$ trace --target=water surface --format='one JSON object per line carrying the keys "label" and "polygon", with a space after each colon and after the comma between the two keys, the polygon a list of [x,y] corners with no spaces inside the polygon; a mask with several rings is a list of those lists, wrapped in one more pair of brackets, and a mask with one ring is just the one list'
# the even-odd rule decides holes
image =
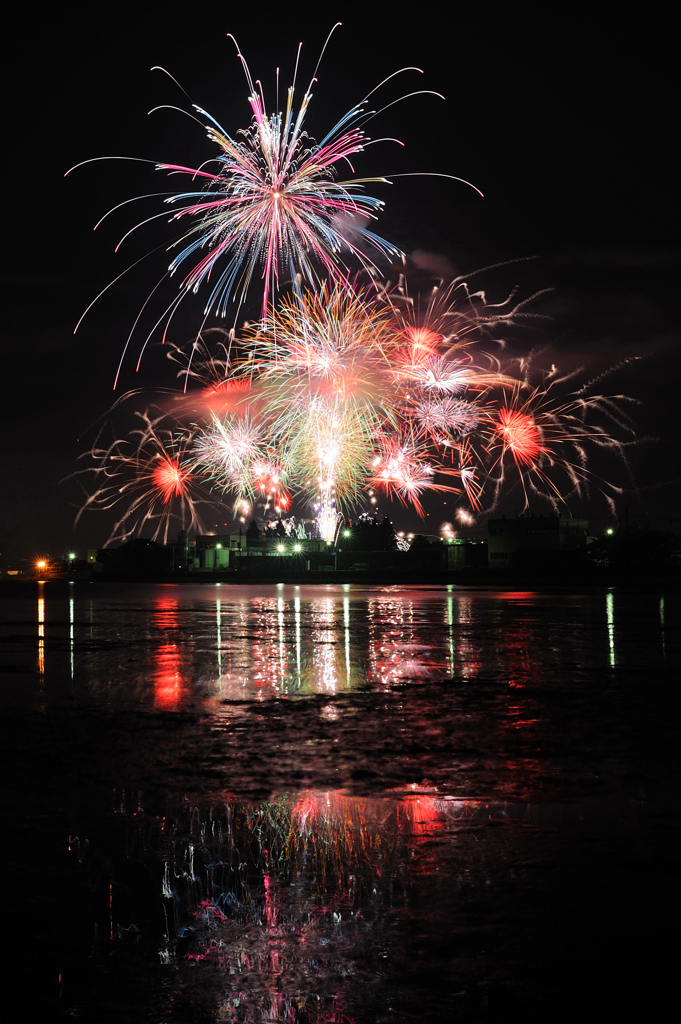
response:
{"label": "water surface", "polygon": [[[292,698],[363,690],[377,693],[405,680],[471,679],[493,675],[512,686],[576,672],[615,670],[618,666],[656,672],[678,662],[678,600],[658,593],[641,595],[605,590],[585,594],[487,590],[467,591],[453,587],[257,586],[183,585],[127,586],[82,584],[54,588],[46,584],[16,600],[6,592],[0,596],[2,701],[69,703],[112,709],[180,710],[201,703],[216,711],[216,702]],[[21,673],[21,685],[11,686],[11,673]]]}
{"label": "water surface", "polygon": [[664,934],[678,848],[678,703],[680,602],[676,592],[542,592],[436,587],[114,585],[84,584],[5,588],[0,594],[0,673],[10,880],[8,918],[26,927],[18,971],[44,1020],[284,1022],[312,1024],[560,1018],[562,1012],[655,1014],[673,971]]}

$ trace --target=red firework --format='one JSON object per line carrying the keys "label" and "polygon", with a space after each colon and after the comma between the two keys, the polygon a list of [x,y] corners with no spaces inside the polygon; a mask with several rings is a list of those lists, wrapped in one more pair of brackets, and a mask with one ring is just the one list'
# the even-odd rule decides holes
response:
{"label": "red firework", "polygon": [[494,431],[502,438],[505,450],[510,450],[516,462],[527,466],[533,466],[545,450],[541,442],[541,433],[532,417],[522,412],[505,407],[499,410],[498,421]]}
{"label": "red firework", "polygon": [[161,462],[154,470],[152,476],[153,485],[163,493],[164,504],[168,503],[172,497],[187,497],[189,484],[191,480],[191,473],[182,467],[177,460],[166,457],[161,457]]}

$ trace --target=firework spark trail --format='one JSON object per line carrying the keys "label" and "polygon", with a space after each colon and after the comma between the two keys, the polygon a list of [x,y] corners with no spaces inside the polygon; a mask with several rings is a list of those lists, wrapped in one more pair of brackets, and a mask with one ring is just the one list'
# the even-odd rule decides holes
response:
{"label": "firework spark trail", "polygon": [[[416,443],[412,436],[384,437],[380,451],[372,461],[373,474],[368,477],[367,484],[391,497],[395,497],[405,505],[412,505],[422,517],[423,511],[419,498],[427,490],[446,492],[458,492],[458,488],[435,482],[436,468],[427,459],[427,451]],[[447,469],[440,465],[436,469],[442,474],[459,475],[455,470]]]}
{"label": "firework spark trail", "polygon": [[[234,501],[235,514],[256,505],[267,518],[288,511],[294,499],[315,510],[320,537],[334,539],[340,514],[362,505],[363,494],[379,492],[422,513],[424,493],[455,493],[476,512],[492,510],[509,487],[520,486],[527,506],[531,495],[542,496],[556,511],[596,486],[612,505],[618,489],[598,481],[587,465],[590,449],[608,449],[623,458],[633,432],[621,397],[597,396],[592,381],[565,394],[577,372],[560,376],[555,366],[536,377],[532,356],[505,364],[488,349],[503,351],[506,331],[539,316],[526,308],[539,294],[518,302],[513,292],[501,303],[488,303],[484,289],[472,290],[470,274],[413,299],[406,290],[407,261],[397,248],[368,229],[384,205],[363,189],[399,175],[340,180],[339,169],[370,145],[365,125],[380,112],[370,109],[369,98],[395,75],[390,76],[347,112],[317,144],[303,129],[319,64],[297,107],[295,97],[300,50],[283,112],[268,113],[261,82],[255,82],[237,45],[249,92],[251,124],[232,135],[199,106],[189,116],[204,128],[218,154],[196,167],[150,161],[159,171],[190,178],[187,188],[155,195],[173,210],[169,221],[183,230],[169,248],[178,251],[139,312],[124,348],[121,364],[137,326],[165,276],[183,274],[179,289],[146,337],[139,358],[161,325],[164,345],[170,322],[186,296],[208,285],[203,324],[188,352],[169,344],[168,356],[179,364],[183,387],[158,410],[147,410],[127,437],[89,452],[94,483],[84,508],[123,509],[111,539],[128,538],[148,524],[166,541],[171,522],[200,529],[199,505]],[[236,330],[237,317],[257,275],[263,284],[260,322]],[[225,316],[230,302],[235,303],[234,326],[230,331],[206,326],[209,315]],[[380,279],[380,262],[398,262],[398,285]],[[167,211],[139,221],[119,242],[147,223],[168,216]],[[285,280],[292,282],[288,296],[276,298]],[[361,285],[359,273],[369,274],[371,285]],[[135,200],[116,205],[105,217]]]}
{"label": "firework spark trail", "polygon": [[87,455],[91,463],[90,468],[73,474],[79,477],[86,474],[94,477],[95,488],[87,493],[87,498],[76,519],[76,524],[86,510],[122,510],[112,530],[108,543],[127,540],[149,528],[153,531],[150,539],[167,544],[171,529],[179,525],[188,530],[204,531],[200,508],[215,505],[215,499],[187,465],[192,435],[178,430],[176,424],[163,413],[153,416],[150,410],[134,414],[142,423],[124,438],[115,440],[107,447],[101,447],[100,437]]}
{"label": "firework spark trail", "polygon": [[[328,281],[351,287],[351,262],[380,277],[378,261],[399,262],[402,252],[366,226],[376,221],[385,203],[365,192],[366,185],[390,182],[392,174],[340,180],[339,165],[348,165],[353,171],[351,159],[373,142],[400,142],[395,139],[370,140],[363,127],[380,112],[369,108],[369,97],[401,72],[421,72],[416,68],[405,68],[389,76],[341,118],[318,144],[308,135],[304,128],[316,72],[295,110],[295,77],[287,92],[285,112],[267,113],[261,82],[253,82],[250,69],[232,36],[246,77],[251,124],[231,135],[207,111],[193,103],[194,115],[168,104],[153,109],[172,109],[186,114],[203,127],[217,154],[197,167],[128,157],[104,157],[87,160],[68,171],[99,160],[126,159],[153,164],[156,170],[189,178],[192,187],[171,192],[148,193],[116,205],[97,221],[96,228],[111,214],[134,201],[158,198],[176,209],[168,220],[184,229],[169,248],[177,251],[152,295],[164,279],[184,270],[178,293],[152,329],[152,334],[165,320],[166,328],[184,298],[207,284],[210,288],[203,314],[225,316],[231,299],[238,301],[237,313],[258,273],[262,284],[262,317],[266,316],[271,293],[279,288],[282,277],[295,283],[298,276],[316,286]],[[124,234],[115,250],[140,227],[169,217],[162,212],[142,219]],[[386,104],[384,109],[409,96],[430,95],[444,98],[430,90],[417,90]],[[317,67],[336,26],[324,45]],[[133,334],[146,304],[133,325]],[[216,162],[216,171],[205,167]],[[452,175],[438,175],[464,182]]]}
{"label": "firework spark trail", "polygon": [[458,493],[474,512],[494,508],[502,493],[519,484],[526,501],[538,494],[557,511],[571,498],[585,498],[594,484],[611,503],[618,489],[597,480],[587,466],[589,449],[607,448],[623,456],[627,441],[617,440],[611,429],[634,436],[621,400],[593,394],[573,382],[579,371],[560,376],[555,366],[538,376],[530,359],[520,360],[515,373],[487,351],[484,342],[499,323],[510,324],[527,314],[511,306],[499,321],[495,306],[489,315],[484,300],[471,305],[468,291],[445,288],[423,310],[368,291],[335,285],[284,299],[238,337],[218,333],[217,355],[203,338],[187,354],[175,348],[169,354],[193,388],[169,402],[158,416],[142,413],[143,425],[108,449],[93,452],[97,487],[88,507],[105,507],[130,502],[114,531],[121,535],[156,519],[167,535],[170,506],[180,504],[197,523],[193,490],[231,500],[236,510],[258,505],[265,517],[287,513],[294,499],[315,510],[320,537],[334,539],[340,509],[347,511],[362,504],[364,493],[381,493],[423,513],[422,498],[425,493]]}
{"label": "firework spark trail", "polygon": [[[530,494],[548,500],[554,510],[567,509],[569,500],[590,498],[592,487],[603,496],[612,512],[623,489],[596,476],[588,467],[589,450],[604,448],[619,455],[626,465],[625,449],[636,441],[633,423],[622,407],[622,395],[617,399],[600,395],[589,395],[584,386],[562,398],[556,389],[576,376],[579,370],[560,378],[554,366],[530,391],[528,367],[524,378],[511,393],[507,392],[497,414],[493,437],[488,449],[491,454],[502,448],[488,469],[488,479],[495,494],[494,505],[509,482],[506,456],[510,455],[528,507]],[[614,422],[625,439],[614,436],[610,428]]]}

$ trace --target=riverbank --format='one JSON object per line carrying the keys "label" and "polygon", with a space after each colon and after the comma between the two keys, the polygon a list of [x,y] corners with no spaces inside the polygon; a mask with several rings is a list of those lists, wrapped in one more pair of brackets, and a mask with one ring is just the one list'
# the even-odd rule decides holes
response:
{"label": "riverbank", "polygon": [[622,573],[599,568],[589,572],[559,572],[548,568],[544,571],[500,570],[474,570],[442,573],[381,570],[352,570],[255,572],[221,571],[177,573],[158,576],[89,572],[79,576],[44,579],[24,576],[0,579],[0,590],[11,594],[17,587],[43,582],[51,585],[75,583],[131,583],[184,585],[211,584],[246,586],[277,585],[312,586],[316,585],[399,586],[451,586],[459,588],[526,589],[566,588],[571,589],[610,588],[660,590],[681,590],[681,573],[658,574],[642,571]]}

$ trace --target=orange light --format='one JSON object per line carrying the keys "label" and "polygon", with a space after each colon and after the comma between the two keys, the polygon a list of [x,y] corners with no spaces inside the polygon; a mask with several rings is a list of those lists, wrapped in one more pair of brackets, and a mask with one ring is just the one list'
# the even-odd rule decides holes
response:
{"label": "orange light", "polygon": [[45,568],[47,564],[45,560],[38,560],[36,564],[37,568],[41,568],[39,569]]}

